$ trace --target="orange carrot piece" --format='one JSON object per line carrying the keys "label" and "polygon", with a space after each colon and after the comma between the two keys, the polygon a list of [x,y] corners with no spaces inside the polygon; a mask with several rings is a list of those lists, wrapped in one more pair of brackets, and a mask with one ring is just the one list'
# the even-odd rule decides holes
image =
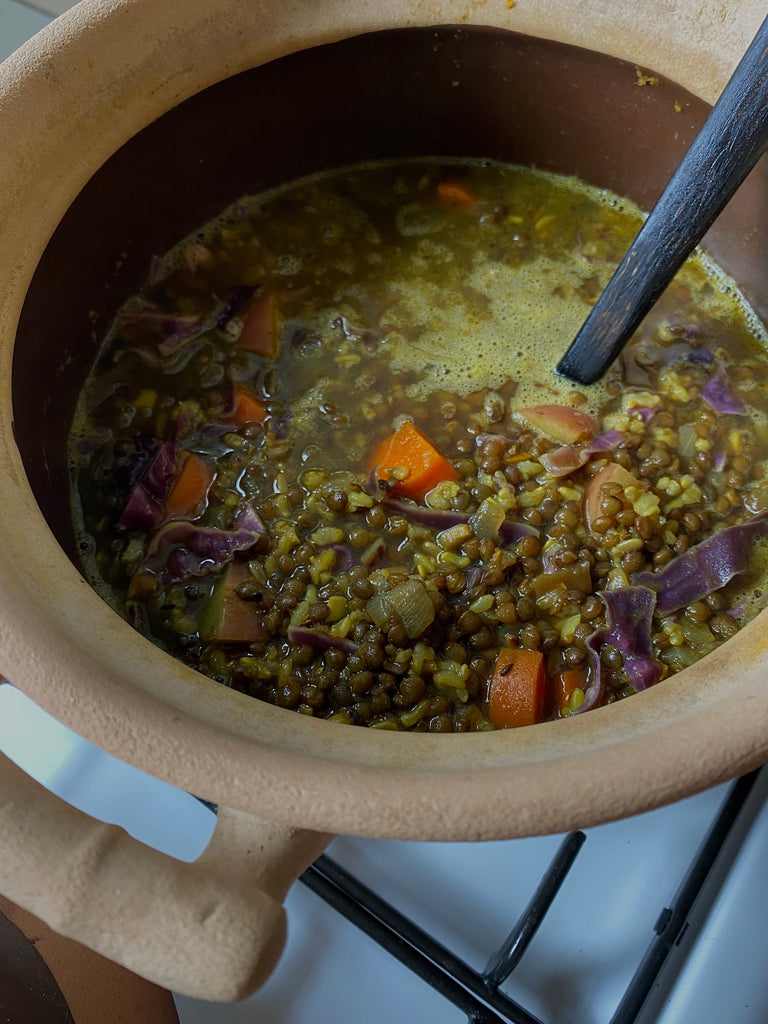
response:
{"label": "orange carrot piece", "polygon": [[378,446],[369,462],[369,472],[375,471],[378,481],[386,485],[389,493],[422,501],[426,493],[443,481],[458,479],[458,473],[452,465],[412,423],[406,421],[388,438]]}
{"label": "orange carrot piece", "polygon": [[269,358],[278,358],[280,344],[279,317],[275,297],[270,291],[259,296],[247,309],[242,318],[243,326],[238,341],[240,347]]}
{"label": "orange carrot piece", "polygon": [[234,388],[234,409],[228,418],[237,428],[242,428],[252,423],[263,423],[269,416],[263,403],[248,389],[241,384],[235,383]]}
{"label": "orange carrot piece", "polygon": [[543,653],[520,648],[505,648],[499,651],[490,677],[488,698],[489,704],[489,719],[497,728],[512,728],[535,724],[541,720],[544,709],[546,676]]}
{"label": "orange carrot piece", "polygon": [[438,202],[444,206],[448,206],[468,208],[472,207],[478,199],[473,189],[469,185],[459,181],[445,181],[439,183],[436,188],[436,194]]}
{"label": "orange carrot piece", "polygon": [[557,711],[562,708],[569,705],[574,692],[577,688],[585,691],[586,678],[587,674],[585,669],[581,668],[563,670],[554,676],[552,682],[552,694],[553,710]]}
{"label": "orange carrot piece", "polygon": [[623,489],[631,486],[639,488],[642,486],[639,480],[623,467],[617,463],[609,462],[606,466],[588,480],[584,492],[584,506],[586,525],[591,530],[595,520],[601,516],[602,488],[605,484],[616,483]]}
{"label": "orange carrot piece", "polygon": [[189,519],[199,516],[204,509],[208,494],[215,476],[215,470],[209,463],[196,453],[188,453],[166,499],[164,513],[164,520]]}

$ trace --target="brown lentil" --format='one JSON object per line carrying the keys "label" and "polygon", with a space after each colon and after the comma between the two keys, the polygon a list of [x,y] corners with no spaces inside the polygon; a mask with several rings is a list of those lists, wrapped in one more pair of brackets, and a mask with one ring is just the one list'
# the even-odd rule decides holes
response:
{"label": "brown lentil", "polygon": [[731,615],[721,612],[709,619],[709,627],[713,634],[720,639],[724,640],[733,636],[738,630],[738,624]]}

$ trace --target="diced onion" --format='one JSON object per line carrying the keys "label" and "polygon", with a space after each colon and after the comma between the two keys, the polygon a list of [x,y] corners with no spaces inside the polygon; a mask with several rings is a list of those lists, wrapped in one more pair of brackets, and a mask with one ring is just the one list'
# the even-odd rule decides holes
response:
{"label": "diced onion", "polygon": [[394,613],[401,621],[410,640],[421,635],[433,621],[435,613],[434,606],[424,585],[418,580],[412,579],[399,584],[387,592],[377,594],[368,601],[366,609],[370,617],[380,629]]}
{"label": "diced onion", "polygon": [[505,518],[505,510],[498,501],[489,497],[482,501],[473,515],[469,518],[469,524],[475,536],[480,539],[487,538],[494,539],[498,537],[500,528]]}
{"label": "diced onion", "polygon": [[678,450],[680,455],[687,458],[695,457],[696,451],[695,446],[696,436],[694,423],[683,423],[678,430]]}
{"label": "diced onion", "polygon": [[383,627],[387,619],[391,617],[393,609],[388,599],[388,593],[377,593],[367,602],[366,609],[367,613],[376,626],[380,629]]}

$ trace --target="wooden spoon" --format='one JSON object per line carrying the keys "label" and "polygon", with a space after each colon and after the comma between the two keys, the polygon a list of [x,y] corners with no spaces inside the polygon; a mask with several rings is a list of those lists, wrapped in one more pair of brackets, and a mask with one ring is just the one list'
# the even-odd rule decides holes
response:
{"label": "wooden spoon", "polygon": [[580,384],[592,384],[605,373],[675,274],[720,213],[768,145],[768,22],[766,18],[703,126],[594,307],[555,370],[561,375]]}

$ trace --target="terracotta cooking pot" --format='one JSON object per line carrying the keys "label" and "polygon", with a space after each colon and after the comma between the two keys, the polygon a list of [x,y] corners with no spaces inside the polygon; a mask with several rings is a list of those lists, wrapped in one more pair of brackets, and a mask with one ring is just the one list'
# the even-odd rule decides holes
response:
{"label": "terracotta cooking pot", "polygon": [[[163,984],[204,998],[226,1000],[247,994],[268,973],[280,951],[284,929],[283,896],[294,877],[336,832],[405,839],[483,840],[559,831],[643,811],[751,769],[768,756],[768,611],[703,662],[626,701],[562,721],[516,730],[448,736],[370,731],[312,720],[232,692],[177,662],[129,628],[87,585],[78,571],[68,517],[66,435],[74,400],[98,340],[118,305],[141,283],[150,259],[238,196],[319,168],[366,158],[415,154],[482,155],[573,173],[650,207],[751,39],[764,13],[758,0],[681,0],[649,9],[635,0],[481,0],[295,1],[267,0],[85,0],[14,55],[0,68],[0,382],[0,671],[62,722],[137,767],[220,805],[213,843],[196,864],[180,864],[64,806],[7,762],[1,765],[0,890],[57,929]],[[761,311],[768,311],[766,260],[768,177],[761,166],[711,232],[709,247]]]}

